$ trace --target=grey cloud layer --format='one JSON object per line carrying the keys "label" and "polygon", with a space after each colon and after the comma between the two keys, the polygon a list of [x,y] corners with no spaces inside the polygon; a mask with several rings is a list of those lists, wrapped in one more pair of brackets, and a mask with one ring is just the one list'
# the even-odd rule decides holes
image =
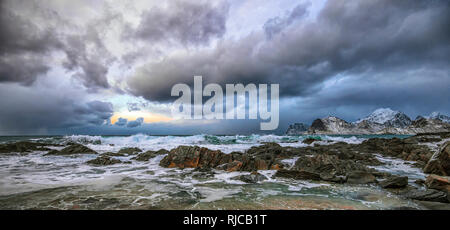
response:
{"label": "grey cloud layer", "polygon": [[[65,54],[66,58],[62,66],[70,71],[74,72],[73,76],[80,80],[88,88],[108,88],[109,86],[106,76],[108,69],[107,65],[114,59],[106,49],[99,32],[94,26],[99,24],[93,24],[88,26],[85,30],[77,28],[69,22],[63,19],[57,12],[39,5],[32,1],[28,2],[27,1],[2,1],[0,4],[0,39],[0,82],[17,82],[28,85],[34,82],[39,76],[47,73],[54,64],[51,64],[52,57],[51,55],[59,52]],[[45,16],[39,15],[34,18],[29,18],[25,15],[20,15],[21,7],[30,6],[26,4],[30,4]],[[68,32],[64,29],[68,27],[75,32]],[[38,19],[44,21],[44,24],[37,23]],[[56,22],[57,26],[49,22]]]}
{"label": "grey cloud layer", "polygon": [[225,2],[221,2],[216,6],[207,1],[180,1],[176,0],[167,2],[168,6],[164,8],[160,7],[154,7],[143,12],[140,23],[136,28],[126,27],[123,37],[126,39],[138,39],[147,42],[172,42],[184,44],[201,44],[208,43],[212,37],[221,37],[225,32],[225,26],[229,5]]}
{"label": "grey cloud layer", "polygon": [[230,40],[222,41],[212,50],[206,49],[194,52],[169,56],[158,62],[151,62],[139,69],[128,81],[129,91],[134,94],[152,100],[170,100],[170,88],[177,83],[188,83],[192,85],[193,75],[203,75],[206,81],[222,84],[229,83],[279,83],[282,96],[304,96],[315,92],[325,80],[342,73],[360,73],[377,70],[423,68],[442,68],[447,69],[450,56],[450,6],[448,1],[391,1],[385,0],[363,1],[353,1],[333,0],[327,2],[315,21],[305,19],[307,4],[296,7],[288,17],[269,20],[261,33],[256,32],[238,41]]}

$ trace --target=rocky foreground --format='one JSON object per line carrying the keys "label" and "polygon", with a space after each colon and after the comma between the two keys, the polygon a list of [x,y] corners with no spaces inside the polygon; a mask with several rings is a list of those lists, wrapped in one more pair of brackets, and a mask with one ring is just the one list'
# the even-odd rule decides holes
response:
{"label": "rocky foreground", "polygon": [[[305,147],[283,147],[276,143],[266,143],[251,148],[244,152],[234,152],[227,154],[220,151],[196,146],[182,146],[169,150],[148,151],[144,152],[138,148],[124,148],[117,152],[109,152],[100,154],[86,146],[76,143],[72,143],[62,146],[28,142],[19,142],[0,145],[0,153],[6,154],[14,152],[25,154],[34,151],[48,151],[44,156],[68,156],[76,154],[98,154],[98,158],[85,162],[88,164],[101,167],[107,165],[132,163],[128,161],[122,161],[114,157],[127,156],[132,156],[131,161],[141,161],[145,162],[159,155],[165,155],[158,165],[168,168],[195,168],[195,171],[207,175],[214,174],[217,169],[229,172],[242,171],[251,172],[251,174],[238,176],[236,179],[249,183],[256,183],[269,179],[257,170],[276,170],[274,177],[289,178],[293,180],[306,180],[324,183],[355,184],[372,184],[388,191],[412,200],[430,209],[450,209],[450,133],[425,133],[403,139],[395,138],[390,139],[374,138],[366,140],[359,144],[348,144],[343,142],[327,143],[313,139],[304,139]],[[417,180],[413,183],[409,182],[407,177],[394,175],[378,171],[373,167],[385,164],[376,156],[391,157],[413,162],[415,166],[421,168],[428,175],[425,181]],[[286,159],[293,159],[292,163],[286,163]],[[53,148],[58,147],[59,151]]]}

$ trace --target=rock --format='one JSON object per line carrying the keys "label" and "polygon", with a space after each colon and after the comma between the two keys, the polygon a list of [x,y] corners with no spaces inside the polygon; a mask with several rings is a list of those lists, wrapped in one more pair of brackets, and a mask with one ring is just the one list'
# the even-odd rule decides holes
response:
{"label": "rock", "polygon": [[407,186],[408,184],[408,177],[405,176],[401,177],[393,176],[379,183],[381,187],[386,188],[402,188]]}
{"label": "rock", "polygon": [[326,174],[339,176],[339,175],[343,176],[352,171],[367,171],[371,170],[364,165],[353,160],[345,160],[341,159],[336,155],[317,154],[311,157],[307,156],[300,156],[296,162],[293,168],[294,170],[314,172],[318,174]]}
{"label": "rock", "polygon": [[425,183],[425,180],[421,179],[418,179],[414,181],[415,184],[422,185]]}
{"label": "rock", "polygon": [[439,151],[434,154],[433,155],[426,165],[424,169],[425,174],[426,173],[435,174],[445,176],[450,176],[450,141],[447,141],[442,147]]}
{"label": "rock", "polygon": [[46,155],[63,155],[82,154],[97,154],[97,152],[83,145],[79,144],[73,144],[59,151],[55,150],[53,150],[47,153]]}
{"label": "rock", "polygon": [[318,119],[314,120],[309,129],[310,132],[314,133],[318,131],[320,132],[325,131],[327,131],[327,128],[324,123],[321,119]]}
{"label": "rock", "polygon": [[107,152],[100,155],[102,156],[106,156],[119,157],[127,156],[127,154],[123,153],[122,153]]}
{"label": "rock", "polygon": [[443,191],[449,193],[450,193],[450,177],[440,176],[432,174],[428,176],[425,182],[425,184],[428,188]]}
{"label": "rock", "polygon": [[198,168],[209,167],[229,171],[252,171],[274,169],[278,169],[282,167],[278,160],[282,156],[286,154],[286,150],[277,144],[270,143],[262,146],[255,147],[250,149],[244,154],[236,152],[228,154],[223,153],[218,150],[212,150],[195,146],[180,146],[170,151],[168,155],[161,160],[160,166],[164,167],[193,168]]}
{"label": "rock", "polygon": [[440,191],[432,189],[428,189],[426,190],[418,190],[410,191],[402,196],[404,196],[404,197],[415,200],[426,201],[439,202],[448,203],[449,202],[447,198],[447,193]]}
{"label": "rock", "polygon": [[267,178],[263,175],[256,172],[252,172],[251,174],[238,176],[233,178],[233,179],[240,180],[246,183],[258,183],[258,182],[266,180]]}
{"label": "rock", "polygon": [[120,163],[124,163],[123,162],[117,159],[112,158],[105,156],[100,156],[95,159],[87,161],[86,163],[94,165],[103,166],[116,164]]}
{"label": "rock", "polygon": [[314,142],[319,140],[312,138],[306,138],[306,139],[302,141],[302,143],[307,144],[308,144],[308,145],[313,143]]}
{"label": "rock", "polygon": [[169,152],[170,151],[163,149],[161,149],[157,151],[147,151],[143,153],[138,154],[136,157],[131,158],[132,160],[143,161],[148,161],[150,159],[155,157],[159,155],[168,154]]}
{"label": "rock", "polygon": [[160,166],[164,167],[173,168],[173,167],[184,168],[210,167],[213,168],[221,164],[227,163],[231,163],[231,156],[225,154],[218,150],[211,150],[206,148],[195,146],[180,146],[171,150],[167,156],[163,158],[160,162]]}
{"label": "rock", "polygon": [[47,148],[44,146],[48,146],[46,144],[30,142],[23,141],[19,141],[19,142],[4,144],[0,144],[0,153],[4,153],[19,152],[21,153],[33,151],[47,151],[51,150]]}
{"label": "rock", "polygon": [[130,155],[132,155],[142,152],[142,150],[136,147],[131,147],[127,148],[124,148],[120,149],[118,153],[122,153]]}
{"label": "rock", "polygon": [[305,124],[301,123],[296,123],[294,124],[289,126],[286,132],[287,135],[300,135],[306,132],[307,132],[309,127]]}
{"label": "rock", "polygon": [[352,184],[361,184],[376,183],[377,181],[374,175],[368,172],[362,171],[354,171],[349,173],[348,173],[347,177],[346,182]]}
{"label": "rock", "polygon": [[427,163],[433,154],[429,147],[424,145],[420,145],[416,142],[411,139],[404,139],[394,138],[390,139],[376,138],[372,138],[362,142],[362,143],[356,147],[359,151],[364,152],[377,154],[381,154],[385,156],[401,158],[401,159],[411,161],[416,161],[418,167],[423,167]]}
{"label": "rock", "polygon": [[279,177],[290,178],[297,180],[321,180],[320,174],[319,174],[312,172],[306,171],[290,170],[280,169],[282,170],[278,170],[275,174],[275,177]]}
{"label": "rock", "polygon": [[416,203],[418,203],[427,209],[432,210],[450,210],[450,204],[446,203],[435,202],[425,201],[419,201]]}
{"label": "rock", "polygon": [[330,182],[339,183],[345,183],[346,181],[346,177],[344,176],[338,176],[331,174],[325,173],[321,173],[320,176],[321,180]]}

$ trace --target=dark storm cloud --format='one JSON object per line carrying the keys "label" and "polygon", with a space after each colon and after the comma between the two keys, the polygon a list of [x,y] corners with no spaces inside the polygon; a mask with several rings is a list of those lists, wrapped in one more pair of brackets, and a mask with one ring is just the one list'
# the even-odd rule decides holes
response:
{"label": "dark storm cloud", "polygon": [[25,133],[45,133],[53,130],[92,125],[106,124],[109,120],[113,113],[113,108],[111,103],[99,101],[93,101],[83,102],[73,99],[73,96],[64,96],[57,92],[46,90],[33,90],[20,86],[16,86],[0,85],[0,105],[3,107],[0,110],[0,134],[7,135]]}
{"label": "dark storm cloud", "polygon": [[[138,70],[135,75],[128,79],[129,92],[150,100],[158,100],[162,101],[173,100],[170,96],[170,88],[177,83],[187,83],[192,85],[193,75],[203,75],[205,81],[222,84],[229,83],[279,83],[281,96],[307,96],[319,90],[324,81],[339,74],[355,74],[359,73],[419,68],[447,69],[450,56],[450,9],[449,1],[390,1],[386,0],[364,1],[354,1],[332,0],[327,2],[314,21],[305,19],[304,5],[298,7],[289,15],[283,18],[269,20],[266,24],[264,33],[253,33],[237,41],[222,41],[212,50],[205,49],[194,53],[178,54],[167,57],[161,61],[149,63]],[[268,32],[272,36],[265,36]]]}
{"label": "dark storm cloud", "polygon": [[[108,88],[109,86],[106,76],[108,72],[108,66],[114,59],[104,45],[99,30],[108,20],[113,20],[109,17],[106,17],[101,20],[93,22],[85,28],[76,28],[68,22],[62,19],[58,13],[40,6],[38,2],[6,1],[0,1],[0,82],[18,82],[28,86],[35,81],[37,77],[47,73],[51,67],[51,58],[53,53],[61,52],[65,54],[67,60],[64,61],[63,66],[68,70],[74,72],[73,76],[78,79],[88,88]],[[47,16],[43,18],[35,17],[37,18],[28,17],[20,14],[22,5],[30,4],[35,8],[34,10]],[[77,36],[62,30],[67,27],[73,27],[72,30],[76,31]],[[42,19],[45,23],[38,23],[36,19]],[[47,20],[53,23],[46,23]]]}
{"label": "dark storm cloud", "polygon": [[128,129],[129,128],[132,128],[137,127],[142,125],[144,121],[144,118],[140,117],[133,121],[129,121],[127,124]]}
{"label": "dark storm cloud", "polygon": [[56,37],[50,30],[40,30],[35,24],[28,20],[21,17],[14,12],[9,10],[9,2],[5,1],[0,1],[0,82],[17,82],[28,85],[35,81],[38,76],[46,73],[50,68],[48,63],[45,58],[51,50],[62,46]]}
{"label": "dark storm cloud", "polygon": [[176,0],[167,2],[168,6],[164,7],[154,7],[143,12],[140,23],[135,29],[128,26],[125,30],[124,35],[124,39],[138,39],[147,42],[172,42],[184,44],[192,44],[196,45],[201,44],[208,43],[212,37],[221,37],[226,31],[225,25],[229,7],[226,2],[222,2],[214,6],[211,2],[205,1],[180,1]]}

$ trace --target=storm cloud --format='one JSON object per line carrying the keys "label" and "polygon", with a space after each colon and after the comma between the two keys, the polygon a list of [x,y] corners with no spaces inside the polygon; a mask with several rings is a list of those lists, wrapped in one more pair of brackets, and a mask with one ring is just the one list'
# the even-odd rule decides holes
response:
{"label": "storm cloud", "polygon": [[163,41],[178,44],[197,44],[208,43],[212,37],[221,37],[226,31],[225,25],[229,7],[227,2],[219,2],[213,5],[212,1],[182,1],[176,0],[166,2],[166,5],[151,8],[143,12],[141,16],[141,20],[139,24],[136,28],[127,27],[124,32],[123,38],[128,39],[139,39],[148,42],[159,42]]}
{"label": "storm cloud", "polygon": [[223,40],[213,49],[203,49],[196,52],[186,52],[168,56],[160,61],[150,62],[137,70],[135,75],[128,79],[129,92],[147,99],[165,101],[170,100],[170,88],[177,83],[187,83],[192,85],[194,75],[202,75],[206,81],[222,84],[231,83],[279,83],[281,96],[306,96],[320,89],[324,81],[340,74],[372,72],[416,68],[442,68],[447,69],[450,56],[450,9],[448,1],[424,1],[420,2],[379,0],[371,1],[344,1],[336,0],[327,2],[315,19],[305,20],[308,5],[303,4],[294,9],[286,18],[269,19],[264,28],[238,40]]}
{"label": "storm cloud", "polygon": [[408,0],[320,0],[316,1],[302,0],[294,3],[289,0],[236,1],[232,0],[196,1],[178,0],[162,2],[158,1],[72,1],[0,0],[0,134],[39,133],[106,133],[113,134],[154,131],[159,134],[219,133],[223,134],[259,132],[258,121],[223,121],[207,122],[171,121],[170,107],[175,98],[170,96],[172,86],[181,82],[193,86],[194,76],[203,75],[203,84],[280,84],[280,133],[292,122],[310,122],[316,118],[331,115],[341,117],[350,121],[365,116],[379,107],[390,107],[404,112],[412,118],[435,111],[449,114],[450,82],[450,2],[443,0],[412,1]]}
{"label": "storm cloud", "polygon": [[0,85],[0,104],[2,107],[0,110],[0,133],[9,135],[16,134],[38,133],[43,134],[62,132],[67,129],[92,125],[106,125],[113,114],[113,107],[111,103],[96,100],[92,101],[82,101],[81,96],[76,99],[66,96],[61,96],[58,92],[38,89],[32,91],[22,86],[14,86]]}

